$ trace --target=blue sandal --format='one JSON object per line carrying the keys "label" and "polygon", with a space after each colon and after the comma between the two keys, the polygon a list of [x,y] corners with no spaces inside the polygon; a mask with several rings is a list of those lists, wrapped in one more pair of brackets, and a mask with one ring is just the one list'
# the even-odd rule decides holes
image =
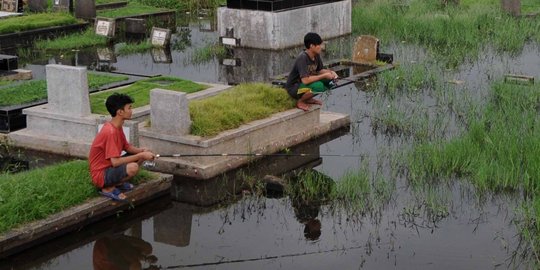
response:
{"label": "blue sandal", "polygon": [[128,182],[125,182],[117,186],[116,187],[116,188],[122,191],[131,191],[134,187],[134,185]]}
{"label": "blue sandal", "polygon": [[126,199],[124,199],[120,198],[120,194],[122,194],[122,193],[119,189],[115,188],[112,192],[99,191],[99,195],[100,194],[104,196],[113,199],[111,200],[120,201],[126,201]]}

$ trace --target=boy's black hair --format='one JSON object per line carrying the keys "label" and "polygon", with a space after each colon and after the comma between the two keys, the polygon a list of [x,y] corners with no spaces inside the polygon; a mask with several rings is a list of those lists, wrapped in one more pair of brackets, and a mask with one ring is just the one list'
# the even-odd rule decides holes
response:
{"label": "boy's black hair", "polygon": [[108,97],[105,103],[107,110],[111,115],[113,117],[115,117],[117,112],[119,109],[123,109],[125,105],[134,103],[134,100],[129,96],[125,94],[118,93],[114,93]]}
{"label": "boy's black hair", "polygon": [[309,49],[312,44],[315,45],[319,45],[323,43],[323,41],[321,37],[316,33],[312,32],[310,32],[306,34],[304,38],[304,44],[307,50],[308,49]]}

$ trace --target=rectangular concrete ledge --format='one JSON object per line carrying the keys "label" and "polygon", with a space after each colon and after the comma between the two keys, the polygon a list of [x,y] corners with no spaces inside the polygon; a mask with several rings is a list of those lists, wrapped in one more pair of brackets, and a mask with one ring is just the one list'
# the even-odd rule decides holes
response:
{"label": "rectangular concrete ledge", "polygon": [[60,236],[83,227],[106,217],[114,215],[119,212],[144,203],[160,196],[171,194],[172,175],[155,174],[156,180],[149,181],[136,186],[132,191],[126,193],[129,202],[115,202],[108,198],[102,197],[93,198],[82,204],[68,209],[59,213],[52,215],[47,218],[30,223],[1,235],[0,236],[0,258],[2,258]]}
{"label": "rectangular concrete ledge", "polygon": [[[314,106],[310,111],[306,112],[296,109],[289,110],[284,112],[275,114],[268,118],[251,122],[236,129],[226,131],[212,138],[203,138],[191,135],[181,136],[173,136],[160,134],[147,127],[139,127],[140,143],[157,153],[165,155],[174,154],[209,154],[232,153],[257,153],[266,154],[275,153],[287,148],[320,136],[337,129],[350,125],[350,117],[344,114],[329,112],[321,112],[319,107]],[[156,161],[156,170],[162,172],[198,179],[208,179],[257,159],[249,156],[213,156],[211,157],[194,157],[160,158]]]}

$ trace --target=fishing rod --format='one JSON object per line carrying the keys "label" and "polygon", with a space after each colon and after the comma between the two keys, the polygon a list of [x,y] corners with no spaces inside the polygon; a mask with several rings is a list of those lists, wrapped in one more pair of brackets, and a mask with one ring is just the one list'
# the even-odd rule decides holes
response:
{"label": "fishing rod", "polygon": [[213,157],[213,156],[217,157],[221,156],[224,157],[228,156],[251,157],[251,156],[256,157],[270,156],[281,157],[292,157],[297,156],[304,157],[308,156],[327,157],[362,157],[361,155],[339,154],[318,154],[296,153],[276,153],[272,154],[254,153],[214,153],[210,154],[167,154],[169,155],[156,154],[155,158],[164,157]]}

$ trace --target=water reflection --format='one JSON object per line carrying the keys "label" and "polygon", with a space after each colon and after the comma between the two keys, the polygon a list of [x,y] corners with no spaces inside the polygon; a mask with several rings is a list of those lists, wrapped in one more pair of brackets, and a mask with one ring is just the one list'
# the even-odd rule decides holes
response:
{"label": "water reflection", "polygon": [[[151,244],[141,239],[136,237],[120,234],[118,235],[109,235],[96,240],[94,244],[92,261],[95,270],[119,270],[124,269],[128,270],[147,269],[160,269],[156,264],[158,260],[156,256],[152,255],[152,248]],[[143,265],[148,265],[144,267]]]}

